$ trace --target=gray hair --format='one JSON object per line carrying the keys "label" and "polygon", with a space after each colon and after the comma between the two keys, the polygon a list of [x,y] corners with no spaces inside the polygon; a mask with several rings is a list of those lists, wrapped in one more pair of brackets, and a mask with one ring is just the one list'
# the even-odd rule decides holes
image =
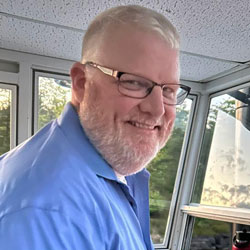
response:
{"label": "gray hair", "polygon": [[179,49],[179,37],[178,33],[175,28],[167,18],[163,15],[155,11],[141,6],[135,5],[128,5],[126,6],[120,6],[109,9],[101,13],[92,21],[87,30],[85,34],[83,39],[82,52],[82,58],[95,46],[100,37],[107,31],[109,27],[119,24],[127,24],[132,25],[137,28],[148,31],[153,31],[159,34],[165,40],[169,43],[172,48]]}

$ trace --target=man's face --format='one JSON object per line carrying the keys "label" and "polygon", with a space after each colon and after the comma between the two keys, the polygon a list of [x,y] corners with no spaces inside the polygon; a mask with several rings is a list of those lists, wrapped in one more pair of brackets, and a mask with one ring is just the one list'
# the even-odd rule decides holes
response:
{"label": "man's face", "polygon": [[[85,90],[83,100],[80,104],[79,115],[82,124],[89,138],[97,149],[116,172],[122,175],[128,175],[140,171],[157,153],[165,144],[171,132],[175,117],[175,106],[164,106],[162,98],[162,91],[160,87],[155,87],[149,96],[144,99],[136,99],[124,96],[118,92],[117,83],[116,79],[106,75],[96,68],[86,65],[86,75]],[[144,77],[158,83],[178,83],[179,79],[178,51],[172,48],[156,34],[142,31],[135,31],[131,28],[127,27],[122,29],[113,29],[109,36],[104,36],[101,44],[96,52],[90,60],[96,63],[117,70],[130,73]]]}

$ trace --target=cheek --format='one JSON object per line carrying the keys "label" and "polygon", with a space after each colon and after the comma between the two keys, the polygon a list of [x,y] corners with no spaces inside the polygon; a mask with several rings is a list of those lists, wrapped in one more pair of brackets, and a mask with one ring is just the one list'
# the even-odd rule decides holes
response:
{"label": "cheek", "polygon": [[166,130],[172,129],[172,127],[173,127],[176,116],[176,108],[174,107],[170,107],[166,109],[165,115],[164,119],[165,117],[165,122],[164,120],[165,125],[168,129]]}
{"label": "cheek", "polygon": [[118,118],[122,119],[128,115],[131,114],[136,113],[136,108],[137,110],[139,101],[136,99],[134,99],[122,96],[117,97],[119,98],[113,98],[113,100],[110,100],[109,105],[109,107],[113,110],[115,114]]}
{"label": "cheek", "polygon": [[174,121],[176,117],[176,108],[174,107],[170,110],[169,114],[170,112],[170,116],[171,118],[170,119]]}

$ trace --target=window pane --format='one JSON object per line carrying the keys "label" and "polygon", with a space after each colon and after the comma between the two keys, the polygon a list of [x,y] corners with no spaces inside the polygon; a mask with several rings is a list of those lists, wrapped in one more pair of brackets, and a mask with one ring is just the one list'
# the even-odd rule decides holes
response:
{"label": "window pane", "polygon": [[194,225],[192,238],[190,250],[209,250],[213,249],[224,250],[232,249],[230,245],[231,245],[232,237],[232,224],[220,221],[211,220],[200,218],[195,218],[195,223]]}
{"label": "window pane", "polygon": [[238,90],[213,98],[211,102],[205,134],[203,141],[202,149],[199,161],[199,167],[196,179],[196,184],[193,196],[192,201],[203,204],[208,205],[245,208],[250,208],[250,187],[249,183],[250,173],[250,159],[249,155],[250,129],[250,110],[249,106],[250,100],[250,88],[247,88]]}
{"label": "window pane", "polygon": [[7,89],[4,89],[0,88],[0,155],[10,150],[10,146],[11,128],[11,90]]}
{"label": "window pane", "polygon": [[38,91],[38,129],[39,129],[45,125],[50,121],[54,119],[59,116],[63,109],[63,108],[68,101],[70,101],[71,97],[71,88],[70,90],[71,83],[70,81],[57,79],[55,78],[43,77],[39,76],[38,81],[38,86],[39,84]]}
{"label": "window pane", "polygon": [[177,113],[176,120],[174,128],[172,135],[169,140],[165,147],[161,150],[155,159],[149,164],[148,169],[151,173],[150,184],[150,204],[151,226],[151,235],[154,243],[163,243],[169,212],[177,170],[182,146],[186,127],[191,107],[192,101],[187,99],[181,107],[177,107]]}

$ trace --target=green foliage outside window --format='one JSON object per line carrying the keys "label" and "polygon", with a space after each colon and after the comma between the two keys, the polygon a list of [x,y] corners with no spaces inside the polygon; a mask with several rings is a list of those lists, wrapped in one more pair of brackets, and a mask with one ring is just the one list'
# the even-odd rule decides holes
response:
{"label": "green foliage outside window", "polygon": [[[69,88],[59,85],[60,81],[57,80],[53,78],[41,77],[39,77],[39,81],[38,108],[38,129],[39,129],[47,124],[47,123],[56,118],[60,115],[65,105],[70,99],[70,94],[71,92]],[[66,81],[61,81],[64,82]]]}
{"label": "green foliage outside window", "polygon": [[11,99],[11,90],[7,89],[0,89],[0,155],[10,150],[10,131],[11,121],[10,117]]}
{"label": "green foliage outside window", "polygon": [[201,218],[195,218],[195,221],[193,231],[192,239],[190,249],[191,250],[213,249],[224,250],[232,249],[232,246],[230,246],[232,241],[232,224],[226,222],[220,221]]}
{"label": "green foliage outside window", "polygon": [[155,159],[148,165],[148,169],[151,173],[150,184],[150,204],[151,226],[151,235],[154,243],[162,243],[163,241],[166,228],[173,191],[180,155],[183,142],[188,119],[191,106],[191,100],[187,100],[181,107],[177,107],[177,112],[175,124],[172,134],[168,141],[166,145],[159,153]]}
{"label": "green foliage outside window", "polygon": [[206,219],[200,218],[195,218],[195,223],[193,231],[193,237],[204,236],[213,236],[218,235],[223,233],[225,234],[229,234],[231,229],[229,223],[220,221]]}

